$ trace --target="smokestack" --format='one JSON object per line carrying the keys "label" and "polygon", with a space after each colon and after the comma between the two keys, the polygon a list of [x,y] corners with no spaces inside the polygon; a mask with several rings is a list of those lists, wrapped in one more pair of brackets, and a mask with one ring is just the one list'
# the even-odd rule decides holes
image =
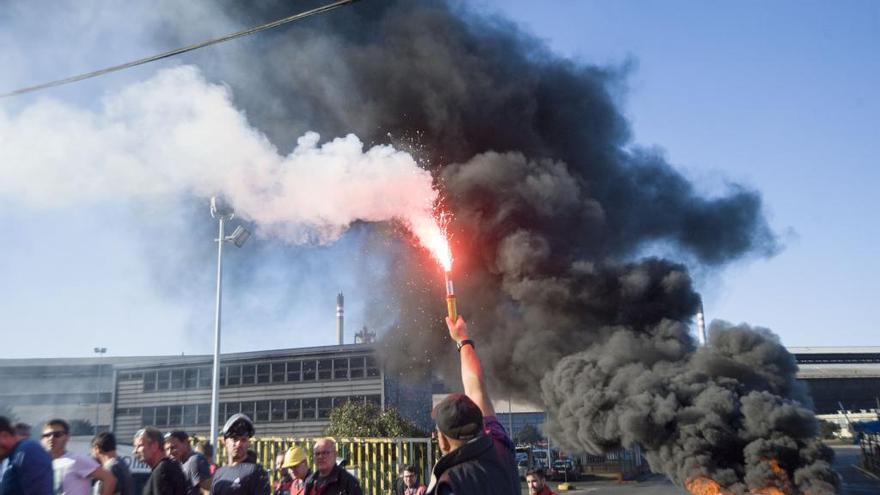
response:
{"label": "smokestack", "polygon": [[344,297],[342,292],[340,291],[337,296],[336,314],[337,322],[337,345],[344,345]]}
{"label": "smokestack", "polygon": [[698,338],[700,346],[705,346],[707,343],[707,337],[705,325],[705,321],[703,304],[701,300],[700,300],[696,317],[697,328]]}

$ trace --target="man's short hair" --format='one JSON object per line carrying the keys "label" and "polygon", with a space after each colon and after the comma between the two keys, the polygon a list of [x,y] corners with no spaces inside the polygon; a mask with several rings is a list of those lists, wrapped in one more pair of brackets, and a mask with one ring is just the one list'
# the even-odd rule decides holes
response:
{"label": "man's short hair", "polygon": [[164,444],[164,440],[161,431],[156,428],[151,426],[147,426],[139,430],[135,433],[134,438],[145,437],[148,441],[162,445]]}
{"label": "man's short hair", "polygon": [[534,476],[542,480],[546,480],[546,475],[543,469],[541,468],[536,468],[538,469],[533,469],[529,470],[526,474],[526,477],[530,476]]}
{"label": "man's short hair", "polygon": [[417,468],[413,465],[407,465],[404,469],[405,472],[410,472],[416,474],[418,474],[418,472]]}
{"label": "man's short hair", "polygon": [[17,422],[14,426],[15,433],[20,436],[25,437],[30,437],[31,433],[31,427],[29,424],[22,422]]}
{"label": "man's short hair", "polygon": [[189,436],[186,431],[180,430],[173,430],[173,431],[166,433],[164,437],[166,441],[173,438],[185,443],[189,443]]}
{"label": "man's short hair", "polygon": [[47,427],[54,427],[58,426],[62,428],[65,434],[69,434],[70,430],[69,423],[62,419],[56,418],[48,421],[44,424],[44,428]]}
{"label": "man's short hair", "polygon": [[465,441],[470,440],[480,435],[483,430],[483,415],[478,406],[465,394],[455,393],[447,396],[433,409],[432,416],[440,432],[453,439]]}
{"label": "man's short hair", "polygon": [[100,452],[105,453],[115,451],[117,448],[117,443],[114,434],[110,432],[100,432],[93,438],[91,443],[92,447],[97,448]]}
{"label": "man's short hair", "polygon": [[0,416],[0,432],[4,432],[14,436],[15,433],[13,427],[8,418],[4,417],[5,416]]}

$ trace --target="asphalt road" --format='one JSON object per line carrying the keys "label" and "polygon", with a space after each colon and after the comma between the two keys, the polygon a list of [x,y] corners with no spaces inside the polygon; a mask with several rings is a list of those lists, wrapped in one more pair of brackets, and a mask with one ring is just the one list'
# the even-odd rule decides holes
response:
{"label": "asphalt road", "polygon": [[840,446],[833,446],[836,456],[834,466],[842,478],[841,491],[841,495],[880,495],[880,480],[866,474],[855,467],[858,463],[861,451],[859,447],[855,445],[842,445]]}
{"label": "asphalt road", "polygon": [[[566,493],[576,495],[584,494],[597,495],[626,494],[649,495],[685,495],[687,491],[676,487],[662,476],[654,475],[644,481],[621,483],[611,480],[596,478],[589,480],[584,480],[573,483],[576,489],[566,492],[561,492],[556,488],[559,482],[551,482],[552,489],[561,494]],[[834,467],[841,476],[842,481],[840,495],[880,495],[880,480],[870,477],[855,467],[858,463],[860,452],[859,446],[847,445],[832,445],[836,455]],[[528,494],[528,490],[524,482],[522,494]]]}

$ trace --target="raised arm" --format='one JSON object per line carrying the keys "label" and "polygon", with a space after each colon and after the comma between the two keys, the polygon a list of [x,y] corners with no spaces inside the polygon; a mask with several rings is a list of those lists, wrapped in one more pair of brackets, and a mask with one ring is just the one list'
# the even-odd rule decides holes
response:
{"label": "raised arm", "polygon": [[452,322],[447,316],[446,321],[451,337],[460,347],[459,351],[464,392],[480,409],[484,416],[494,416],[495,412],[485,384],[481,363],[473,344],[460,345],[465,341],[470,339],[466,323],[460,315],[456,321]]}

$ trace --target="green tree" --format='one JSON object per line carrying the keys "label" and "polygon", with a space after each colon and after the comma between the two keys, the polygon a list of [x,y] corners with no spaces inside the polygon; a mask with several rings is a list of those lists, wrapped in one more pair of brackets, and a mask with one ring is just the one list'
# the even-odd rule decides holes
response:
{"label": "green tree", "polygon": [[517,432],[515,440],[517,444],[524,444],[533,445],[542,439],[542,435],[534,425],[526,424]]}
{"label": "green tree", "polygon": [[838,424],[825,420],[819,420],[820,432],[821,438],[826,439],[832,439],[836,438],[835,434],[840,431],[840,427]]}
{"label": "green tree", "polygon": [[424,432],[420,431],[412,422],[401,416],[395,408],[389,408],[383,411],[380,407],[372,403],[348,402],[330,412],[329,425],[325,431],[328,436],[339,437],[418,437],[425,436]]}

